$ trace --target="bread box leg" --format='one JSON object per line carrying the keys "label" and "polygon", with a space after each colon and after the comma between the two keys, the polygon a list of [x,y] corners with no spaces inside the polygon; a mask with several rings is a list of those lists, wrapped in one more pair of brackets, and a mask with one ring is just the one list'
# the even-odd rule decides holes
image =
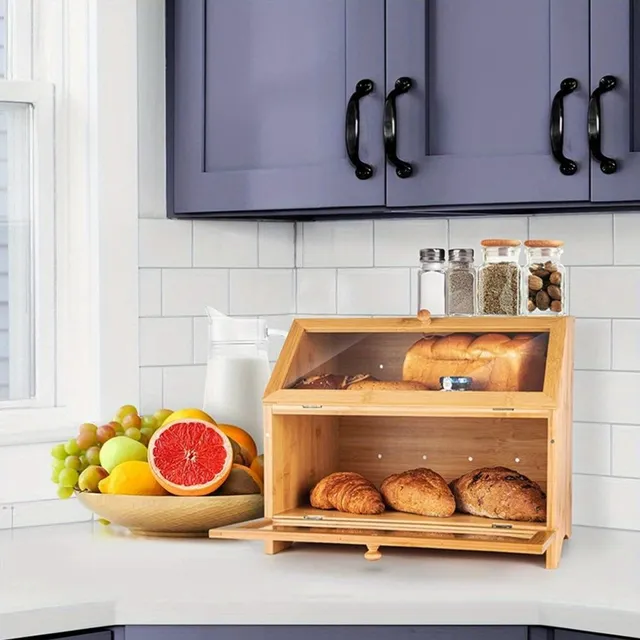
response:
{"label": "bread box leg", "polygon": [[279,541],[267,540],[264,544],[265,553],[271,555],[276,554],[289,548],[292,544],[291,542],[283,541]]}
{"label": "bread box leg", "polygon": [[382,555],[379,550],[379,546],[375,545],[367,545],[367,550],[364,555],[365,559],[369,561],[376,561],[381,559]]}
{"label": "bread box leg", "polygon": [[561,556],[564,539],[564,535],[557,532],[553,541],[546,551],[546,569],[554,569],[558,568]]}

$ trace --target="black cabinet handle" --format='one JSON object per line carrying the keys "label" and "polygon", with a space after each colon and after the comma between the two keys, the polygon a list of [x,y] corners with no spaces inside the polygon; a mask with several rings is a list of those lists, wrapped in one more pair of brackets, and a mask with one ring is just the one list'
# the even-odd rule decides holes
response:
{"label": "black cabinet handle", "polygon": [[566,157],[563,152],[564,130],[564,97],[570,94],[578,88],[578,81],[573,78],[565,78],[560,84],[560,89],[554,96],[551,107],[550,130],[550,138],[552,155],[558,163],[560,172],[564,175],[569,176],[573,175],[577,172],[578,166],[576,162]]}
{"label": "black cabinet handle", "polygon": [[614,174],[617,170],[617,164],[616,160],[608,157],[603,154],[601,148],[601,115],[600,96],[605,93],[610,91],[616,87],[617,80],[614,76],[606,75],[601,78],[598,86],[593,91],[590,98],[588,109],[588,118],[587,127],[589,146],[592,157],[600,163],[601,171],[606,174]]}
{"label": "black cabinet handle", "polygon": [[359,116],[359,102],[361,98],[371,93],[374,88],[374,82],[369,79],[362,79],[356,85],[355,90],[348,102],[346,111],[345,128],[345,141],[347,154],[351,163],[355,168],[355,176],[362,181],[371,178],[373,174],[373,166],[363,162],[359,157],[359,131],[360,127]]}
{"label": "black cabinet handle", "polygon": [[409,91],[413,85],[411,78],[405,77],[401,77],[396,80],[394,89],[389,92],[385,101],[383,115],[383,136],[385,151],[387,159],[396,169],[396,174],[400,179],[408,178],[413,174],[413,169],[412,165],[399,159],[397,155],[396,104],[395,106],[396,97]]}

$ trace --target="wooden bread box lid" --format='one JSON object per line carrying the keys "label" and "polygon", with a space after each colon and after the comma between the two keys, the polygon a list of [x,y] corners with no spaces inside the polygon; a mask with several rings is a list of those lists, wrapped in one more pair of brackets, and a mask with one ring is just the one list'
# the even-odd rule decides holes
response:
{"label": "wooden bread box lid", "polygon": [[[342,318],[307,318],[294,320],[265,392],[264,401],[275,413],[298,412],[303,408],[313,413],[334,412],[338,406],[342,413],[370,411],[377,415],[482,415],[502,413],[521,416],[546,414],[564,403],[562,378],[571,375],[573,364],[573,317],[535,317],[431,317],[427,312],[418,317]],[[472,381],[471,391],[441,391],[439,383],[444,376],[469,376]]]}

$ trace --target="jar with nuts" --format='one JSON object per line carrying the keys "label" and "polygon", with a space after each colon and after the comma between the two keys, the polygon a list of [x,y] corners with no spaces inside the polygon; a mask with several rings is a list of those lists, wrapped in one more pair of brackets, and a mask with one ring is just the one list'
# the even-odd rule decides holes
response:
{"label": "jar with nuts", "polygon": [[524,313],[538,315],[562,315],[566,313],[566,295],[567,291],[566,270],[560,260],[563,250],[564,242],[557,240],[528,240],[524,242],[527,261],[527,266],[524,272],[523,301],[526,306]]}

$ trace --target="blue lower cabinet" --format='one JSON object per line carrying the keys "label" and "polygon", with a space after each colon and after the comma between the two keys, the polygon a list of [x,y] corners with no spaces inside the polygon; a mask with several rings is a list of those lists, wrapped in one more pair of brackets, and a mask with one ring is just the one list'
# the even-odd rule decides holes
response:
{"label": "blue lower cabinet", "polygon": [[126,627],[124,640],[300,640],[303,636],[305,640],[500,640],[528,640],[528,630],[526,626],[329,626],[136,626]]}

